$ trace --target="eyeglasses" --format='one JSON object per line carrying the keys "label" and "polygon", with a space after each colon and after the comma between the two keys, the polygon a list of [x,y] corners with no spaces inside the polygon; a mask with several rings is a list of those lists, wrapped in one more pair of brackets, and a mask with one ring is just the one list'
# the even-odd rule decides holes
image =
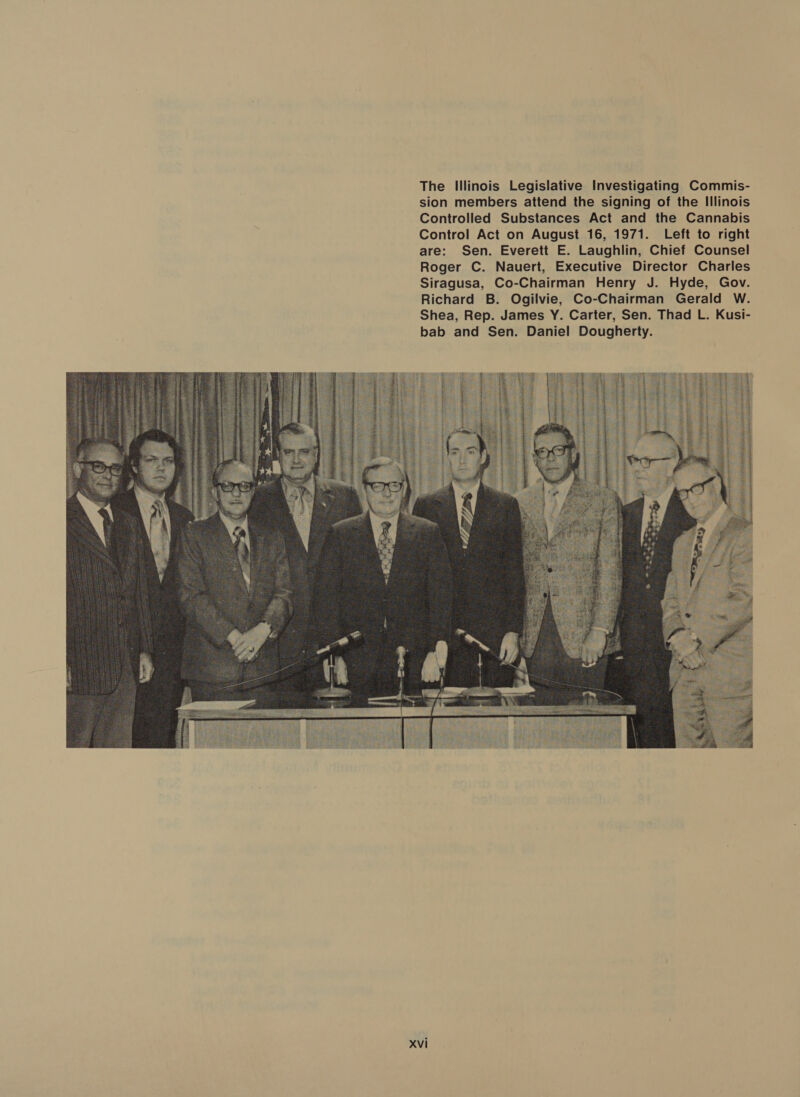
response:
{"label": "eyeglasses", "polygon": [[642,469],[648,469],[653,462],[674,459],[669,457],[640,457],[632,454],[627,456],[627,460],[630,466],[634,467],[641,466]]}
{"label": "eyeglasses", "polygon": [[77,463],[83,465],[88,465],[97,476],[102,475],[108,472],[113,476],[120,476],[123,471],[123,464],[116,464],[108,465],[100,461],[79,460]]}
{"label": "eyeglasses", "polygon": [[563,445],[557,445],[551,448],[540,448],[533,451],[535,457],[539,460],[544,460],[552,455],[558,457],[563,456],[569,449],[573,448],[572,444],[567,444]]}
{"label": "eyeglasses", "polygon": [[405,486],[402,481],[392,481],[388,482],[374,481],[364,481],[365,486],[369,488],[376,493],[384,493],[387,489],[392,494],[398,494]]}
{"label": "eyeglasses", "polygon": [[224,493],[228,494],[233,493],[235,489],[241,494],[248,494],[253,490],[254,482],[218,482],[213,486],[220,488]]}
{"label": "eyeglasses", "polygon": [[705,486],[712,482],[717,476],[712,476],[701,482],[696,483],[692,485],[687,489],[677,489],[678,500],[685,501],[690,493],[696,495],[700,495],[704,492]]}

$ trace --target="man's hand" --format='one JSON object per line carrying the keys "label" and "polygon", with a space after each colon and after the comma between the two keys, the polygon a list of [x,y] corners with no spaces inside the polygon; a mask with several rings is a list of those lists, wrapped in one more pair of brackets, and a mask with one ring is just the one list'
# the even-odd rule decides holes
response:
{"label": "man's hand", "polygon": [[154,666],[152,658],[148,652],[141,652],[139,658],[139,676],[138,681],[142,684],[149,682],[153,676],[154,670]]}
{"label": "man's hand", "polygon": [[431,684],[438,683],[440,678],[440,665],[438,661],[436,652],[429,652],[426,656],[422,666],[421,674],[421,678],[423,682]]}
{"label": "man's hand", "polygon": [[699,644],[688,629],[680,629],[670,637],[668,646],[682,664],[687,657],[697,650]]}
{"label": "man's hand", "polygon": [[500,648],[498,653],[502,662],[511,665],[516,664],[519,654],[519,634],[511,631],[505,634],[501,642]]}
{"label": "man's hand", "polygon": [[66,691],[70,693],[72,689],[71,670],[69,664],[67,664],[66,671]]}
{"label": "man's hand", "polygon": [[602,656],[606,646],[607,640],[607,635],[604,630],[592,627],[588,632],[583,642],[581,650],[581,659],[584,667],[590,667],[595,665]]}
{"label": "man's hand", "polygon": [[260,622],[246,632],[239,634],[232,644],[233,650],[236,657],[240,662],[252,662],[264,644],[271,636],[271,626],[266,622]]}
{"label": "man's hand", "polygon": [[705,659],[698,645],[695,649],[679,660],[682,666],[686,669],[696,669],[705,664]]}
{"label": "man's hand", "polygon": [[[336,655],[334,665],[334,684],[338,686],[346,686],[348,682],[348,676],[347,665],[344,659],[341,655]],[[326,682],[330,684],[329,666],[327,660],[323,664],[323,671]]]}

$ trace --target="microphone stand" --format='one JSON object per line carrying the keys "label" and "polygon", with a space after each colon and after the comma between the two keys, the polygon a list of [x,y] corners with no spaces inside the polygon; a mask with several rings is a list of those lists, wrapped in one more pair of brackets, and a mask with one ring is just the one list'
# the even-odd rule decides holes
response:
{"label": "microphone stand", "polygon": [[483,659],[481,650],[477,648],[478,685],[465,689],[460,696],[459,701],[464,704],[475,706],[485,706],[500,705],[503,697],[497,689],[483,685]]}
{"label": "microphone stand", "polygon": [[350,701],[352,694],[351,690],[335,685],[335,652],[330,652],[327,657],[328,677],[328,684],[313,691],[312,696],[315,701],[330,707],[346,706]]}
{"label": "microphone stand", "polygon": [[401,706],[405,704],[412,706],[422,704],[421,696],[410,695],[405,692],[405,655],[398,658],[397,676],[398,684],[398,692],[392,696],[373,697],[368,699],[368,704],[376,706]]}

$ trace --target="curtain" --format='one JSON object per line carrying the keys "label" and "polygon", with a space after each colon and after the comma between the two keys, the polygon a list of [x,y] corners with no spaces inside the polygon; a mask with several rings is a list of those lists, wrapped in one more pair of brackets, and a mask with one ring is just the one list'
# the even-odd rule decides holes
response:
{"label": "curtain", "polygon": [[400,459],[409,475],[414,497],[449,483],[449,469],[445,456],[445,438],[456,426],[468,426],[482,434],[492,459],[485,478],[489,485],[510,492],[518,491],[531,476],[530,439],[536,426],[547,419],[545,375],[539,374],[421,374],[296,373],[279,375],[278,385],[281,422],[296,420],[314,425],[322,442],[320,466],[322,473],[360,486],[362,466],[371,458],[382,454]]}
{"label": "curtain", "polygon": [[685,454],[705,455],[721,472],[733,510],[750,521],[752,513],[752,374],[627,373],[623,374],[549,374],[547,378],[550,416],[573,431],[581,457],[580,472],[586,479],[613,487],[625,503],[637,496],[634,478],[625,458],[641,434],[654,428],[668,431],[677,441]]}
{"label": "curtain", "polygon": [[198,518],[207,516],[216,509],[210,494],[211,477],[214,468],[221,459],[234,456],[255,469],[258,458],[259,434],[265,399],[270,391],[270,373],[67,373],[67,493],[72,494],[76,488],[72,468],[77,443],[84,437],[106,437],[119,442],[126,451],[131,439],[146,429],[159,428],[173,435],[184,449],[185,466],[173,498],[190,508]]}

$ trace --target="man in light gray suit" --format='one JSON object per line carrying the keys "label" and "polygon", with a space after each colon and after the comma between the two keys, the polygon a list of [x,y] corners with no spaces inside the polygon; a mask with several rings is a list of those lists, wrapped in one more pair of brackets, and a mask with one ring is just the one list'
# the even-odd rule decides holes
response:
{"label": "man in light gray suit", "polygon": [[585,482],[576,476],[579,458],[571,432],[559,423],[541,425],[534,434],[533,455],[542,480],[517,494],[521,513],[525,586],[525,617],[521,646],[531,678],[592,689],[603,688],[608,654],[620,647],[616,626],[621,590],[621,505],[615,491]]}
{"label": "man in light gray suit", "polygon": [[752,747],[752,525],[731,512],[724,499],[722,480],[717,469],[704,457],[688,456],[674,468],[676,493],[697,525],[684,533],[673,543],[672,570],[668,576],[662,605],[664,639],[672,654],[670,670],[676,746],[715,747]]}

